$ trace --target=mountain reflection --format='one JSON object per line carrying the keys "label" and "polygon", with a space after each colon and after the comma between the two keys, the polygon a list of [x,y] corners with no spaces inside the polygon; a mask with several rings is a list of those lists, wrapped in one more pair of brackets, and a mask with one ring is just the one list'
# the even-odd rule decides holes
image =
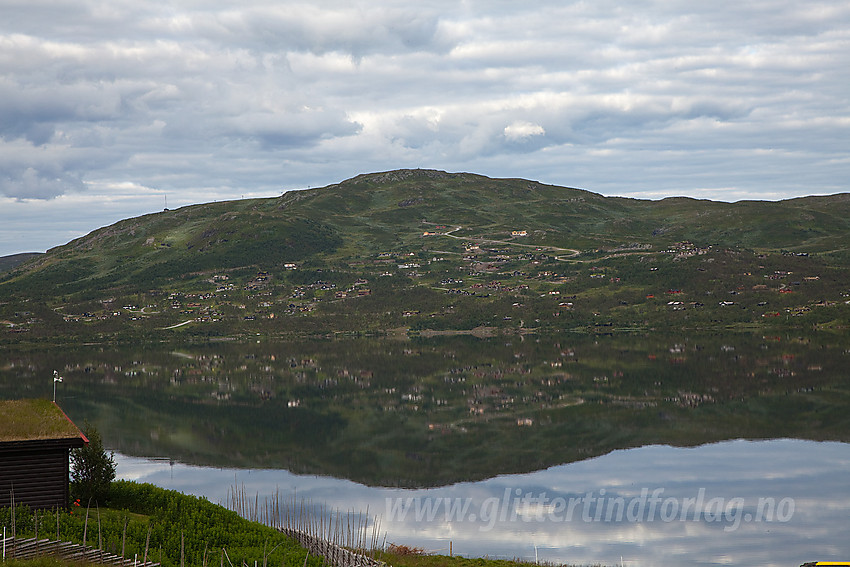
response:
{"label": "mountain reflection", "polygon": [[240,468],[272,468],[344,478],[373,486],[428,487],[489,478],[501,474],[528,472],[606,454],[614,450],[656,444],[690,446],[736,438],[793,438],[850,441],[850,377],[847,372],[850,337],[812,332],[769,337],[761,334],[688,335],[638,334],[592,335],[581,334],[395,339],[360,338],[131,346],[81,346],[73,348],[5,350],[0,368],[0,398],[51,397],[53,370],[59,370],[65,379],[56,392],[59,403],[77,424],[87,420],[99,427],[107,446],[128,455],[166,455],[183,463]]}

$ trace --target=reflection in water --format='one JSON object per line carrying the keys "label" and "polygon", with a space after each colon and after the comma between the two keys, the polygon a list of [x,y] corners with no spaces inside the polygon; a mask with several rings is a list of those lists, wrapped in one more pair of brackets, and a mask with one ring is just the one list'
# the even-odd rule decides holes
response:
{"label": "reflection in water", "polygon": [[[67,349],[5,349],[0,361],[0,399],[51,396],[53,370],[65,376],[56,398],[75,423],[91,422],[101,430],[106,445],[126,455],[160,455],[207,468],[121,457],[121,475],[222,501],[234,484],[245,484],[247,494],[298,491],[298,496],[332,507],[378,514],[390,541],[447,553],[450,541],[456,553],[586,563],[664,565],[720,563],[794,565],[813,559],[850,558],[842,531],[849,524],[848,444],[792,441],[732,442],[681,450],[657,445],[693,446],[726,439],[791,438],[850,442],[850,338],[845,333],[792,331],[779,337],[759,333],[558,335],[417,338],[410,340],[356,338],[168,345],[83,345]],[[282,470],[329,476],[300,476]]]}
{"label": "reflection in water", "polygon": [[413,339],[360,338],[166,345],[82,345],[76,348],[6,350],[0,358],[0,399],[52,396],[54,369],[65,377],[57,392],[58,402],[76,423],[91,422],[101,430],[106,445],[128,455],[166,455],[182,462],[210,466],[277,469],[345,478],[373,486],[434,487],[536,470],[606,454],[613,450],[656,444],[692,446],[734,438],[793,438],[850,442],[850,374],[850,337],[838,333],[798,333],[768,337],[760,333],[686,334],[547,335]]}
{"label": "reflection in water", "polygon": [[659,445],[614,452],[605,456],[527,474],[502,476],[483,481],[419,490],[376,488],[328,477],[298,475],[282,470],[250,470],[198,467],[118,455],[118,477],[146,482],[223,502],[234,483],[249,495],[270,496],[278,491],[344,511],[355,510],[378,515],[388,541],[446,554],[451,543],[454,553],[472,556],[509,557],[555,562],[621,564],[632,566],[663,565],[797,565],[808,561],[850,558],[850,546],[845,533],[850,521],[850,444],[780,440],[772,441],[733,441],[685,449]]}

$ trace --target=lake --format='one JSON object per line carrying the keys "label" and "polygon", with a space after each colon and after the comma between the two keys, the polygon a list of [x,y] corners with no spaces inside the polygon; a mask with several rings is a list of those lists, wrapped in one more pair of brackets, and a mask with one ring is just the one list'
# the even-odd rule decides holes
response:
{"label": "lake", "polygon": [[846,479],[850,433],[850,340],[846,334],[797,330],[770,337],[761,333],[638,333],[532,335],[479,338],[469,336],[223,341],[184,344],[78,345],[72,348],[5,348],[0,356],[0,398],[52,397],[54,369],[65,378],[57,387],[57,401],[76,423],[92,422],[101,431],[106,446],[120,452],[120,474],[221,501],[235,484],[261,497],[279,489],[329,507],[378,515],[389,541],[443,553],[513,557],[543,561],[639,565],[712,564],[794,564],[817,559],[846,559],[850,554],[842,529],[850,524],[850,483]]}

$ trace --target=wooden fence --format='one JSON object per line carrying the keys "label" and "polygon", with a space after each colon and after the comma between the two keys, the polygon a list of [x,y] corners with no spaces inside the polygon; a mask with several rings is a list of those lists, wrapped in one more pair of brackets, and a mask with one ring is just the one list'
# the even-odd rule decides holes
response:
{"label": "wooden fence", "polygon": [[100,549],[71,543],[45,539],[8,537],[2,540],[3,552],[3,560],[10,559],[24,560],[47,555],[54,556],[73,561],[83,561],[105,565],[127,567],[159,567],[160,563],[150,562],[143,562],[137,559],[127,559],[117,555],[105,552]]}
{"label": "wooden fence", "polygon": [[314,506],[310,501],[297,500],[294,492],[288,498],[276,490],[274,494],[260,499],[259,494],[249,497],[243,485],[241,489],[235,486],[229,492],[225,506],[244,518],[270,526],[293,538],[313,555],[324,557],[325,564],[334,567],[388,567],[385,563],[374,559],[375,553],[384,549],[385,541],[381,543],[379,518],[370,516],[367,509],[365,513],[332,511],[323,505]]}
{"label": "wooden fence", "polygon": [[295,540],[312,554],[323,557],[326,564],[336,567],[388,567],[385,563],[363,554],[357,553],[324,539],[311,535],[299,530],[282,528],[281,531]]}

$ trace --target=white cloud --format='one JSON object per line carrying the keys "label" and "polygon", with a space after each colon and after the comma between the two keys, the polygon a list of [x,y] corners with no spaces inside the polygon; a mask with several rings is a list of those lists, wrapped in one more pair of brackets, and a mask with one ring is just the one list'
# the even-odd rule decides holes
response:
{"label": "white cloud", "polygon": [[545,134],[544,128],[540,125],[524,121],[516,121],[504,128],[504,134],[507,139],[511,141],[522,141],[534,136],[540,136]]}

